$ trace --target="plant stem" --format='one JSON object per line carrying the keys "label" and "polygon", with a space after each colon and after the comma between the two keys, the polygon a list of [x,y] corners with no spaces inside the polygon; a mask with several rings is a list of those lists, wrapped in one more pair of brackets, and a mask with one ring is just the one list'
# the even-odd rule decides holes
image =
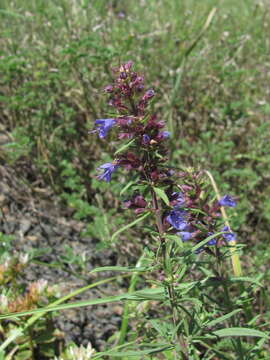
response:
{"label": "plant stem", "polygon": [[[228,312],[234,311],[234,307],[230,297],[230,294],[227,283],[227,277],[223,276],[222,266],[220,257],[217,257],[217,269],[219,277],[221,280],[221,284],[224,292],[224,296],[225,304],[228,310]],[[239,359],[239,360],[243,360],[244,359],[242,343],[240,338],[236,338],[236,345],[238,353]],[[233,316],[229,321],[233,327],[237,326],[235,316]]]}
{"label": "plant stem", "polygon": [[[173,321],[175,330],[179,322],[177,316],[178,314],[176,304],[176,298],[174,288],[172,283],[167,283],[168,279],[173,279],[173,275],[170,270],[168,272],[167,261],[167,256],[166,241],[164,237],[164,230],[161,215],[161,211],[159,208],[158,202],[156,194],[153,189],[151,189],[152,201],[155,212],[156,222],[157,228],[158,230],[162,253],[163,267],[166,277],[166,283],[165,287],[169,295],[170,304],[172,312]],[[187,346],[184,339],[182,335],[178,334],[178,331],[176,331],[176,336],[180,346],[181,350],[182,359],[188,360]]]}
{"label": "plant stem", "polygon": [[35,360],[34,348],[33,337],[32,331],[32,327],[30,326],[28,329],[29,341],[29,345],[31,353],[31,357],[30,360]]}

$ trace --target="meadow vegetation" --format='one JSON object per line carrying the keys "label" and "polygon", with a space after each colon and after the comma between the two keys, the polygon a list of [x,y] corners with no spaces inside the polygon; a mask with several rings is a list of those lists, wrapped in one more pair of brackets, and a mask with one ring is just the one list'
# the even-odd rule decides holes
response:
{"label": "meadow vegetation", "polygon": [[[269,57],[270,5],[264,0],[203,0],[140,0],[129,2],[122,0],[12,0],[0,0],[0,74],[0,165],[15,172],[19,180],[39,197],[47,193],[62,207],[69,209],[69,220],[81,222],[81,238],[93,239],[97,253],[110,248],[118,255],[112,267],[97,269],[93,279],[86,271],[84,258],[67,252],[65,262],[73,261],[77,275],[85,280],[84,286],[71,293],[61,293],[56,289],[57,279],[52,279],[50,284],[39,282],[29,285],[23,281],[23,272],[31,261],[31,255],[14,253],[16,239],[0,227],[0,320],[0,359],[142,359],[269,359],[270,351],[266,338],[269,334],[269,299],[270,165],[269,137],[270,123]],[[242,274],[235,275],[230,264],[228,249],[224,251],[219,268],[215,270],[216,258],[198,257],[188,247],[173,249],[171,260],[166,260],[170,270],[179,261],[183,265],[177,274],[182,322],[172,324],[168,294],[172,280],[158,278],[155,261],[158,257],[153,242],[153,231],[147,218],[141,219],[122,207],[131,190],[127,185],[136,179],[119,170],[114,174],[110,183],[98,180],[96,170],[101,164],[111,162],[118,145],[110,132],[105,140],[91,133],[96,119],[114,117],[115,113],[108,105],[104,87],[114,81],[112,69],[130,60],[136,71],[144,75],[146,86],[155,90],[155,101],[151,102],[151,111],[164,121],[171,136],[167,140],[170,167],[189,172],[208,170],[213,176],[221,194],[230,194],[237,202],[237,206],[228,212],[231,227],[236,234]],[[108,303],[120,301],[122,318],[118,331],[106,339],[107,344],[101,348],[83,347],[60,340],[54,327],[54,317],[65,317],[65,309]],[[107,297],[75,303],[74,296],[110,281],[117,281],[120,289]],[[1,226],[5,221],[5,209],[1,206]],[[184,340],[176,338],[179,332],[184,334]],[[21,316],[7,315],[13,312],[21,312]],[[181,341],[181,351],[174,344]],[[51,305],[50,312],[43,309]]]}

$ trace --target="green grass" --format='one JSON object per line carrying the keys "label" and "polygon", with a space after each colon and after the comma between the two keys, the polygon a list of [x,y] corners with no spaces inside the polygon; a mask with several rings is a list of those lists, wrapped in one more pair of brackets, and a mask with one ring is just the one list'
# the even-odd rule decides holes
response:
{"label": "green grass", "polygon": [[[123,1],[44,1],[2,1],[0,10],[2,39],[1,44],[1,117],[14,138],[14,142],[8,145],[12,162],[23,156],[32,155],[43,176],[60,193],[65,186],[61,176],[63,160],[72,163],[76,162],[77,171],[89,199],[93,196],[88,174],[95,174],[96,160],[99,156],[95,139],[86,132],[92,128],[94,119],[106,115],[102,87],[111,81],[110,69],[121,61],[132,59],[138,69],[146,73],[147,82],[155,87],[159,97],[156,109],[165,120],[173,133],[174,161],[210,169],[221,179],[225,179],[225,186],[241,198],[240,207],[244,209],[237,226],[247,221],[252,207],[252,213],[261,224],[261,238],[265,239],[269,230],[269,201],[266,195],[269,190],[267,185],[269,157],[267,146],[269,107],[267,102],[268,84],[267,78],[269,41],[265,35],[269,29],[268,8],[266,2],[240,1],[236,4],[231,1],[141,1],[130,3]],[[201,31],[211,10],[216,6],[217,10],[210,25],[185,59],[186,52],[197,38]],[[125,14],[124,18],[119,17],[120,11]]]}

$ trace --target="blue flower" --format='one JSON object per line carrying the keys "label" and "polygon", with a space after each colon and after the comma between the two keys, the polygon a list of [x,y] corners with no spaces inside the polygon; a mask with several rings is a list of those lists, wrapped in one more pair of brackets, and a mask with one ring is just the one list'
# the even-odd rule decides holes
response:
{"label": "blue flower", "polygon": [[150,141],[150,137],[146,134],[144,134],[142,138],[143,138],[142,141],[144,145],[147,145]]}
{"label": "blue flower", "polygon": [[171,132],[165,131],[164,131],[160,133],[161,137],[165,139],[165,138],[169,138],[171,134],[169,133]]}
{"label": "blue flower", "polygon": [[220,206],[236,207],[236,203],[233,199],[233,198],[228,195],[223,196],[219,201],[218,200]]}
{"label": "blue flower", "polygon": [[97,126],[97,130],[99,133],[99,137],[101,138],[105,138],[108,132],[111,128],[116,122],[114,119],[99,119],[95,121],[95,123]]}
{"label": "blue flower", "polygon": [[[217,239],[215,238],[213,238],[207,242],[207,245],[211,246],[216,245],[217,241]],[[212,235],[214,234],[212,232],[208,232],[208,237]]]}
{"label": "blue flower", "polygon": [[176,209],[180,207],[184,207],[185,205],[185,198],[183,193],[181,192],[173,192],[172,195],[172,199],[171,204],[173,205],[174,209]]}
{"label": "blue flower", "polygon": [[[228,232],[230,233],[222,234],[223,237],[227,242],[236,241],[237,237],[235,233],[232,232]],[[224,226],[222,229],[222,231],[230,231],[230,230],[228,226]]]}
{"label": "blue flower", "polygon": [[182,231],[180,230],[184,230],[187,225],[186,214],[187,213],[183,210],[174,210],[170,212],[170,213],[167,217],[167,221],[176,229]]}
{"label": "blue flower", "polygon": [[147,90],[142,99],[142,101],[147,101],[152,98],[155,94],[154,90],[152,89],[148,89],[150,90]]}
{"label": "blue flower", "polygon": [[[210,240],[204,245],[198,248],[195,252],[197,254],[201,253],[205,248],[205,246],[212,246],[216,245],[217,241],[217,239],[215,238],[213,238]],[[208,232],[208,237],[212,235],[214,234],[212,232]]]}
{"label": "blue flower", "polygon": [[98,178],[99,180],[103,180],[107,182],[109,182],[111,180],[111,176],[114,171],[116,170],[119,165],[117,165],[110,163],[106,163],[102,165],[97,169],[101,169],[104,170],[103,174],[99,175]]}
{"label": "blue flower", "polygon": [[192,233],[187,231],[180,231],[182,232],[178,232],[177,235],[179,235],[182,241],[185,242],[189,240],[192,236]]}

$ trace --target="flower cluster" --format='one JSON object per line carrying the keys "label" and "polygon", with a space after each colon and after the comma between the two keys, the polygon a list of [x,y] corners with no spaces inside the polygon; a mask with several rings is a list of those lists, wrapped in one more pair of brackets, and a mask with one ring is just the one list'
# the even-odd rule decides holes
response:
{"label": "flower cluster", "polygon": [[[236,241],[236,235],[232,233],[228,226],[222,226],[221,213],[221,206],[236,207],[236,202],[228,195],[226,195],[219,200],[214,202],[210,205],[209,199],[203,197],[203,185],[204,181],[202,173],[189,173],[188,171],[182,175],[182,179],[183,185],[178,186],[181,191],[168,193],[168,196],[170,200],[170,205],[172,209],[164,213],[163,220],[163,225],[166,231],[180,236],[181,240],[185,242],[191,239],[197,243],[202,241],[218,232],[225,232],[220,239],[227,242]],[[217,246],[222,243],[218,237],[212,237],[207,243],[196,252],[201,252],[207,246]]]}
{"label": "flower cluster", "polygon": [[[213,236],[199,252],[205,249],[209,251],[209,246],[218,246],[224,242],[236,241],[236,235],[226,226],[222,225],[221,212],[221,207],[236,207],[236,202],[227,194],[217,201],[212,201],[205,190],[204,173],[187,170],[181,171],[176,169],[172,170],[167,164],[167,140],[171,133],[163,129],[165,125],[164,121],[158,119],[157,115],[149,111],[149,104],[155,93],[153,89],[145,90],[144,77],[133,71],[132,61],[130,61],[113,70],[116,76],[114,83],[105,87],[105,91],[109,96],[109,105],[115,109],[116,113],[115,117],[106,119],[98,119],[95,123],[95,130],[101,139],[105,139],[112,127],[118,135],[118,140],[126,140],[125,146],[118,150],[119,156],[110,163],[105,163],[98,168],[104,172],[98,176],[98,180],[110,181],[112,174],[119,166],[129,171],[136,171],[138,178],[137,182],[145,187],[143,195],[136,191],[129,200],[124,201],[124,206],[133,210],[137,214],[149,211],[161,213],[162,232],[176,234],[184,241],[192,240],[196,243],[201,242],[208,237]],[[167,200],[162,209],[158,208],[155,191],[158,187]],[[214,236],[214,234],[223,231],[223,236]]]}
{"label": "flower cluster", "polygon": [[[155,93],[153,89],[144,90],[144,77],[133,71],[132,70],[132,63],[130,61],[113,70],[116,78],[113,84],[105,87],[105,92],[110,95],[109,104],[114,107],[117,113],[114,118],[102,119],[95,120],[95,129],[91,132],[98,132],[99,138],[104,139],[112,128],[116,128],[119,140],[132,140],[133,149],[142,151],[127,151],[123,153],[111,163],[102,164],[99,169],[104,171],[98,178],[107,182],[111,180],[112,173],[120,166],[130,170],[135,169],[140,172],[140,176],[146,180],[150,179],[155,180],[159,178],[167,178],[168,172],[158,170],[160,163],[164,162],[167,150],[164,143],[171,133],[162,130],[165,125],[163,121],[158,121],[156,115],[148,113],[147,108]],[[155,157],[151,156],[156,153]]]}

